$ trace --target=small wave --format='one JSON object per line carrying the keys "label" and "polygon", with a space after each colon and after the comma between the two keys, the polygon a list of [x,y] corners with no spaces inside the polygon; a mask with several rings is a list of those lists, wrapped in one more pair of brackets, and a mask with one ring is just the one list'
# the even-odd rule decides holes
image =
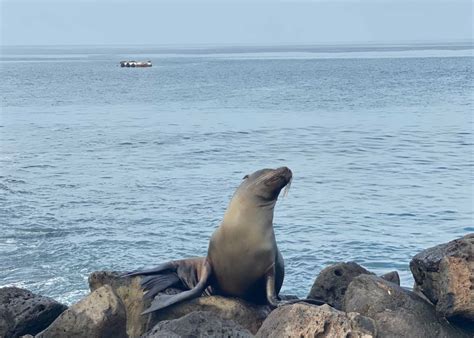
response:
{"label": "small wave", "polygon": [[60,184],[55,184],[56,187],[65,188],[74,188],[78,187],[78,186],[74,184],[70,184],[58,183]]}
{"label": "small wave", "polygon": [[57,300],[58,301],[65,304],[70,305],[80,299],[87,295],[89,291],[87,288],[83,288],[85,289],[80,289],[64,293],[65,294],[60,295],[56,298]]}
{"label": "small wave", "polygon": [[4,181],[8,183],[20,184],[24,184],[27,183],[23,180],[13,179],[7,179]]}
{"label": "small wave", "polygon": [[40,164],[36,165],[31,165],[20,167],[23,169],[39,168],[41,169],[52,168],[56,168],[55,166],[44,164]]}
{"label": "small wave", "polygon": [[382,213],[382,215],[398,217],[416,217],[416,214],[410,213]]}
{"label": "small wave", "polygon": [[446,214],[453,214],[458,213],[456,211],[452,210],[444,210],[446,211],[442,211],[441,213]]}
{"label": "small wave", "polygon": [[14,191],[12,190],[6,185],[2,183],[0,183],[0,190],[7,191],[7,192],[14,193]]}

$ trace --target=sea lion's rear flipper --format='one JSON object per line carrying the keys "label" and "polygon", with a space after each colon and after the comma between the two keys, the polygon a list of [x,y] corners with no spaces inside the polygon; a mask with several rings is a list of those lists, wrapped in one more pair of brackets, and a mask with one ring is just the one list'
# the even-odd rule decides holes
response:
{"label": "sea lion's rear flipper", "polygon": [[140,284],[145,292],[144,299],[152,299],[160,292],[172,286],[184,289],[192,289],[196,287],[200,280],[203,274],[206,257],[198,257],[172,261],[162,264],[150,269],[140,269],[130,272],[122,274],[122,277],[145,276],[141,279]]}
{"label": "sea lion's rear flipper", "polygon": [[140,282],[141,286],[145,292],[144,299],[153,299],[159,292],[164,290],[169,287],[179,285],[181,281],[177,273],[176,261],[172,261],[160,265],[150,269],[137,270],[127,273],[122,274],[122,277],[144,276]]}
{"label": "sea lion's rear flipper", "polygon": [[152,299],[160,292],[164,290],[169,287],[177,285],[181,282],[179,278],[175,273],[169,273],[164,275],[150,276],[144,277],[141,282],[141,286],[146,292],[143,299]]}
{"label": "sea lion's rear flipper", "polygon": [[130,277],[142,275],[152,275],[160,273],[162,273],[167,270],[171,271],[176,269],[175,265],[176,265],[175,261],[169,261],[171,262],[164,263],[150,269],[145,269],[141,270],[139,269],[129,272],[125,273],[120,276],[125,277]]}
{"label": "sea lion's rear flipper", "polygon": [[283,301],[278,299],[276,292],[275,285],[275,279],[276,269],[274,263],[267,271],[265,275],[266,291],[266,295],[269,305],[276,308],[285,305],[299,303],[303,302],[315,305],[322,305],[326,303],[322,300],[314,299],[297,299],[287,300]]}
{"label": "sea lion's rear flipper", "polygon": [[201,268],[199,280],[195,287],[189,290],[174,295],[170,295],[162,294],[157,296],[153,301],[150,307],[141,314],[146,314],[165,308],[169,306],[177,303],[181,301],[195,298],[201,296],[202,294],[209,284],[209,280],[212,273],[212,268],[210,264],[207,259],[205,259]]}

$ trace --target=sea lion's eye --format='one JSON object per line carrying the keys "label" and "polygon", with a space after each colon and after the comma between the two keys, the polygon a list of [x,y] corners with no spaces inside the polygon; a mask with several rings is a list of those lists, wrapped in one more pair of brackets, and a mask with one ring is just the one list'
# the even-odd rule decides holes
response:
{"label": "sea lion's eye", "polygon": [[243,180],[248,178],[249,176],[250,175],[246,175],[242,178]]}

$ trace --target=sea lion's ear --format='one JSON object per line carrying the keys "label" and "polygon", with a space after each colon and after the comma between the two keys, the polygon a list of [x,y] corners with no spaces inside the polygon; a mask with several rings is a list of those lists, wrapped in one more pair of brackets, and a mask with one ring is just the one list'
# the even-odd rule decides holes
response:
{"label": "sea lion's ear", "polygon": [[246,175],[242,178],[243,180],[248,178],[250,176],[248,174]]}

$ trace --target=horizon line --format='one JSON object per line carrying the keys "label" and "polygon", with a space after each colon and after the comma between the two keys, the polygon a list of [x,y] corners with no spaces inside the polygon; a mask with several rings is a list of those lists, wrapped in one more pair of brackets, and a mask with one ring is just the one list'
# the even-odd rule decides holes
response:
{"label": "horizon line", "polygon": [[243,43],[181,43],[171,44],[149,43],[119,43],[121,44],[111,43],[102,44],[94,43],[79,43],[57,44],[0,44],[0,48],[19,47],[144,47],[167,48],[203,48],[222,47],[226,48],[239,47],[309,47],[348,46],[359,46],[378,45],[383,46],[412,45],[441,45],[464,44],[469,45],[474,49],[474,38],[469,39],[434,40],[416,40],[382,41],[341,41],[325,42],[303,43]]}

